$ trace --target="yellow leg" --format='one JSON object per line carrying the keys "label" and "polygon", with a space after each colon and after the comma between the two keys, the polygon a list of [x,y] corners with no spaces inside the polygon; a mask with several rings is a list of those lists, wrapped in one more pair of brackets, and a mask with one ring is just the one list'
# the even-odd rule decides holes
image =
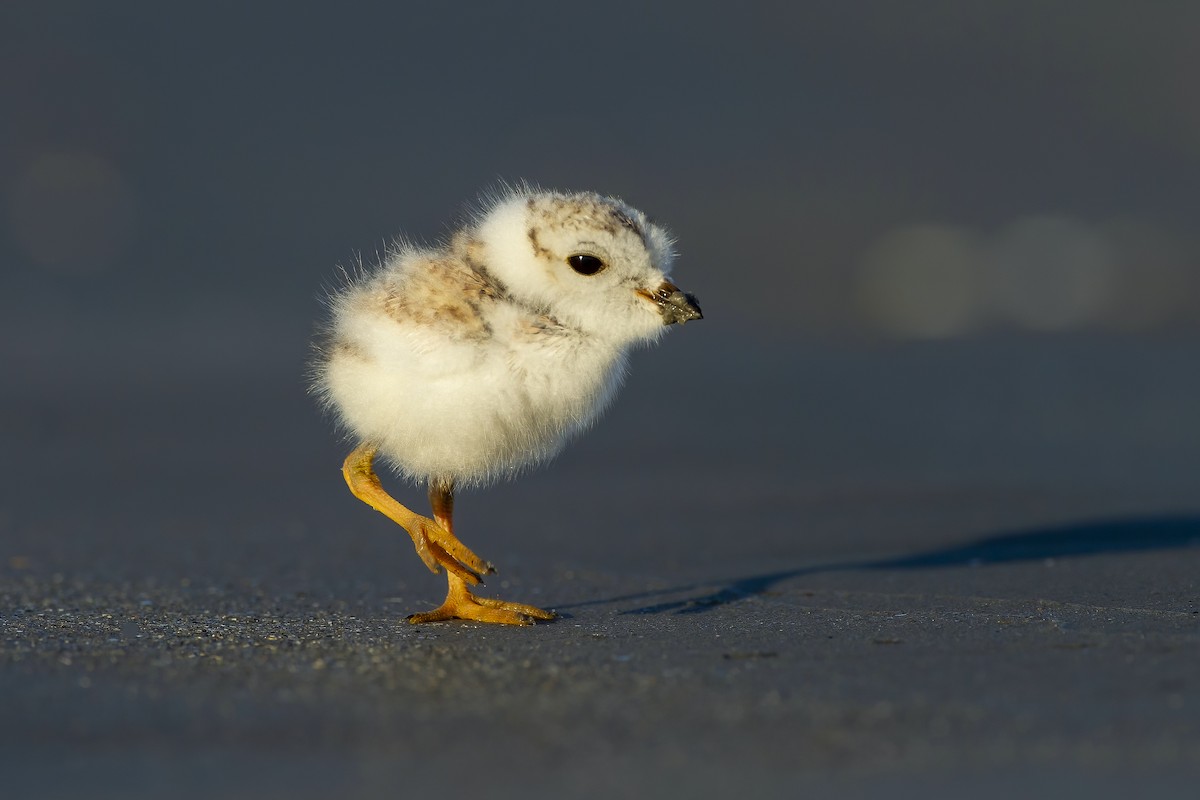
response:
{"label": "yellow leg", "polygon": [[414,513],[390,496],[382,487],[372,466],[376,451],[375,445],[363,443],[350,453],[343,465],[343,475],[351,491],[355,496],[399,525],[410,534],[417,552],[428,568],[436,574],[440,566],[446,569],[451,578],[472,585],[480,583],[483,575],[494,572],[492,565],[480,558],[462,544],[449,530],[433,520]]}
{"label": "yellow leg", "polygon": [[[556,614],[528,605],[475,596],[471,592],[467,583],[454,573],[448,570],[447,576],[449,585],[447,598],[439,608],[429,612],[411,615],[407,620],[414,624],[459,619],[501,624],[528,625],[537,620],[554,620]],[[453,489],[449,484],[436,482],[431,485],[429,494],[435,520],[439,525],[453,536]]]}

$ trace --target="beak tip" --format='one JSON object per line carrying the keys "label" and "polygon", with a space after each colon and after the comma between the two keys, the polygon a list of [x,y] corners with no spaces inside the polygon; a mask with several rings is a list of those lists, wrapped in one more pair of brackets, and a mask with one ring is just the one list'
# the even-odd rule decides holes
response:
{"label": "beak tip", "polygon": [[671,294],[663,308],[664,322],[668,324],[678,323],[685,324],[690,321],[703,319],[703,314],[696,299],[693,295],[677,290]]}
{"label": "beak tip", "polygon": [[664,325],[669,325],[677,323],[684,324],[690,321],[703,319],[703,315],[696,299],[693,295],[685,293],[669,282],[665,282],[655,291],[639,289],[637,294],[656,305],[661,316]]}

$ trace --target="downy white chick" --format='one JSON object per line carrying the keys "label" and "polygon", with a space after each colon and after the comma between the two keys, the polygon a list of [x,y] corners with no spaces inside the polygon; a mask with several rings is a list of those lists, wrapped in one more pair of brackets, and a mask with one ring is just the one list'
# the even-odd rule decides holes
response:
{"label": "downy white chick", "polygon": [[[314,388],[358,444],[342,467],[352,493],[405,528],[429,569],[447,571],[450,593],[441,608],[409,617],[414,624],[455,618],[520,625],[555,615],[532,606],[476,596],[468,588],[494,569],[459,542],[452,530],[454,488],[488,483],[553,456],[600,413],[619,388],[630,346],[658,338],[668,325],[702,318],[697,302],[670,282],[672,238],[641,212],[616,199],[592,193],[562,193],[525,188],[508,191],[493,200],[440,248],[401,247],[374,273],[353,281],[332,299],[332,316],[319,351]],[[406,477],[427,484],[434,519],[416,514],[385,493],[372,467],[375,455],[381,455]]]}

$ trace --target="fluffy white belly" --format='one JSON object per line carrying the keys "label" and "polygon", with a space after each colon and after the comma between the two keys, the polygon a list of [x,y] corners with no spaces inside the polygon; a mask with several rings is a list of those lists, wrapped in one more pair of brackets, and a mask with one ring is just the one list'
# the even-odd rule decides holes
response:
{"label": "fluffy white belly", "polygon": [[493,338],[483,343],[440,344],[435,348],[422,347],[418,338],[394,336],[363,338],[329,360],[326,386],[347,427],[379,445],[379,451],[409,479],[452,478],[458,485],[488,482],[555,455],[572,436],[584,429],[609,402],[624,376],[624,351],[596,346],[579,337],[550,337],[544,342]]}

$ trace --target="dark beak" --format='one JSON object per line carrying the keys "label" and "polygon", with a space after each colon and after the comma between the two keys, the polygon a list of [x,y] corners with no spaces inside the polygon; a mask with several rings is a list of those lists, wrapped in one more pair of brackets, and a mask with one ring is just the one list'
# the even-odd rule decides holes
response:
{"label": "dark beak", "polygon": [[644,297],[657,305],[662,316],[664,325],[678,323],[683,324],[689,321],[703,319],[701,310],[694,296],[686,294],[670,282],[664,281],[655,291],[637,290],[638,294]]}

